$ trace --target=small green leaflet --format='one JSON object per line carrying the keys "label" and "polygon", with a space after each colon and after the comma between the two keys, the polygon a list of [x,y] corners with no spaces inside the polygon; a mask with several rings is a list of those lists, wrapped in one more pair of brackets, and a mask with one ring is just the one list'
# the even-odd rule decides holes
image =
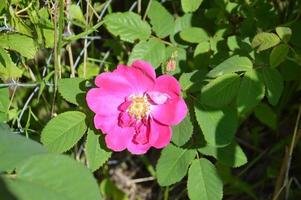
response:
{"label": "small green leaflet", "polygon": [[194,158],[197,152],[193,149],[183,149],[170,144],[170,145],[163,149],[160,157],[157,163],[156,167],[158,183],[162,186],[167,186],[175,183],[179,181],[186,175],[187,171],[188,168],[191,162]]}
{"label": "small green leaflet", "polygon": [[232,143],[228,145],[225,147],[220,148],[216,147],[213,147],[209,145],[202,147],[198,149],[202,154],[212,156],[218,160],[221,163],[230,167],[239,167],[247,163],[247,158],[240,146],[235,142],[232,142]]}
{"label": "small green leaflet", "polygon": [[187,28],[192,26],[192,22],[191,24],[192,18],[192,14],[190,13],[186,14],[182,15],[184,16],[178,17],[176,18],[175,23],[175,28],[174,33],[178,33],[178,32],[183,30]]}
{"label": "small green leaflet", "polygon": [[258,47],[257,49],[257,53],[258,52],[268,49],[277,45],[280,41],[279,37],[275,34],[273,33],[261,32],[263,33],[258,33],[254,38],[252,42],[252,47],[254,48]]}
{"label": "small green leaflet", "polygon": [[70,19],[68,20],[72,20],[72,23],[79,26],[83,28],[85,28],[86,24],[84,15],[83,14],[80,6],[75,4],[71,4],[69,8],[69,15]]}
{"label": "small green leaflet", "polygon": [[287,44],[281,44],[277,46],[273,48],[273,49],[270,54],[269,60],[270,62],[270,66],[275,68],[276,67],[282,63],[286,58],[288,54],[289,50],[289,48]]}
{"label": "small green leaflet", "polygon": [[203,0],[181,0],[181,2],[182,8],[185,13],[189,12],[193,12],[197,10],[201,4],[202,4]]}
{"label": "small green leaflet", "polygon": [[0,47],[10,50],[16,51],[22,55],[23,56],[29,58],[34,58],[37,51],[38,50],[35,42],[34,39],[28,36],[16,33],[11,33],[13,34],[4,34],[0,35]]}
{"label": "small green leaflet", "polygon": [[290,40],[292,34],[292,30],[288,27],[276,27],[276,32],[282,41],[287,42]]}
{"label": "small green leaflet", "polygon": [[158,2],[156,1],[152,1],[148,12],[147,14],[150,19],[151,24],[154,31],[158,37],[163,38],[167,37],[169,35],[173,32],[175,25],[174,19],[172,15]]}
{"label": "small green leaflet", "polygon": [[[82,164],[65,155],[47,154],[32,156],[16,168],[14,176],[4,176],[3,179],[8,190],[19,200],[86,200],[100,200],[101,198],[96,180],[94,178],[87,168]],[[3,194],[0,194],[1,198]]]}
{"label": "small green leaflet", "polygon": [[193,133],[193,125],[190,118],[190,117],[189,113],[181,123],[177,125],[172,127],[172,139],[173,143],[177,145],[177,146],[181,146],[185,144],[191,137]]}
{"label": "small green leaflet", "polygon": [[84,84],[85,79],[81,78],[64,78],[58,80],[58,90],[62,97],[67,101],[76,105],[80,105],[79,104],[78,102],[82,99],[80,98],[85,96],[85,88],[82,87],[85,87],[81,84]]}
{"label": "small green leaflet", "polygon": [[192,87],[194,83],[193,78],[193,76],[196,76],[198,72],[196,69],[195,71],[187,73],[183,73],[180,77],[179,81],[181,86],[182,90],[186,91],[187,90],[191,87]]}
{"label": "small green leaflet", "polygon": [[218,108],[226,105],[230,103],[236,96],[239,88],[240,82],[240,76],[234,73],[230,74],[226,74],[215,79],[211,81],[206,85],[202,88],[201,97],[201,102],[207,105]]}
{"label": "small green leaflet", "polygon": [[202,158],[198,160],[197,159],[193,161],[190,168],[189,167],[188,178],[187,186],[188,190],[188,195],[191,200],[221,200],[223,195],[223,184],[221,179],[219,176],[217,171],[215,167],[211,162],[204,158]]}
{"label": "small green leaflet", "polygon": [[185,41],[192,43],[208,42],[209,41],[209,37],[207,33],[204,29],[197,27],[189,27],[180,32],[180,37]]}
{"label": "small green leaflet", "polygon": [[84,63],[81,63],[78,68],[78,74],[79,78],[83,78],[90,79],[98,75],[100,71],[100,67],[96,63],[88,61],[86,64],[86,77],[84,77]]}
{"label": "small green leaflet", "polygon": [[208,53],[210,49],[210,43],[207,41],[202,41],[204,42],[200,42],[196,47],[194,53],[194,57],[198,56],[199,55],[204,53]]}
{"label": "small green leaflet", "polygon": [[98,169],[100,167],[110,158],[112,153],[105,148],[104,144],[100,145],[99,140],[100,135],[96,135],[93,130],[89,129],[87,135],[87,139],[86,143],[85,150],[88,166],[92,171],[94,171]]}
{"label": "small green leaflet", "polygon": [[239,56],[238,54],[227,59],[223,62],[218,65],[209,72],[208,75],[210,77],[214,77],[221,76],[221,75],[235,72],[246,71],[252,69],[253,65],[250,59],[246,57]]}
{"label": "small green leaflet", "polygon": [[212,146],[218,147],[222,147],[227,145],[231,143],[233,139],[235,133],[238,126],[238,119],[236,110],[228,107],[226,107],[221,110],[212,110],[208,109],[203,106],[198,102],[195,105],[195,112],[197,121],[202,131],[205,138],[206,142]]}
{"label": "small green leaflet", "polygon": [[261,81],[265,83],[266,91],[266,95],[270,104],[275,105],[277,104],[279,100],[283,90],[284,86],[283,78],[281,74],[280,74],[278,70],[271,68],[263,68],[258,70],[259,72],[259,74],[258,74]]}
{"label": "small green leaflet", "polygon": [[259,72],[256,70],[251,70],[247,71],[242,79],[241,84],[239,88],[237,97],[236,102],[239,114],[244,116],[254,108],[263,98],[265,93],[265,89],[264,84],[259,78]]}
{"label": "small green leaflet", "polygon": [[9,98],[9,89],[7,88],[0,88],[0,112],[6,112],[8,111],[9,101],[10,101]]}
{"label": "small green leaflet", "polygon": [[148,39],[151,33],[151,29],[148,23],[144,21],[143,22],[141,18],[138,14],[131,12],[125,12],[123,13],[118,12],[107,15],[104,19],[104,22],[109,32],[116,36],[120,36],[120,40],[126,41],[132,43],[136,40],[143,40]]}
{"label": "small green leaflet", "polygon": [[8,52],[2,48],[0,46],[0,77],[2,80],[6,80],[10,78],[18,78],[22,76],[22,70],[19,69],[12,60]]}
{"label": "small green leaflet", "polygon": [[121,200],[129,200],[128,195],[118,188],[114,182],[108,178],[106,178],[102,180],[100,184],[100,188],[101,194],[106,198],[104,199]]}
{"label": "small green leaflet", "polygon": [[41,137],[41,141],[48,150],[52,152],[62,153],[68,150],[74,146],[81,138],[84,134],[86,129],[85,119],[86,117],[84,113],[76,111],[69,111],[61,114],[50,120],[45,127],[42,132]]}
{"label": "small green leaflet", "polygon": [[135,60],[139,60],[138,59],[147,61],[151,63],[153,67],[157,68],[157,67],[165,61],[165,46],[163,43],[156,39],[151,39],[147,41],[142,41],[135,45],[131,53],[129,58],[128,65],[131,65]]}
{"label": "small green leaflet", "polygon": [[255,117],[262,123],[272,129],[275,130],[277,129],[277,124],[278,122],[276,113],[272,110],[273,109],[266,104],[264,103],[260,103],[255,109],[254,114],[255,112]]}

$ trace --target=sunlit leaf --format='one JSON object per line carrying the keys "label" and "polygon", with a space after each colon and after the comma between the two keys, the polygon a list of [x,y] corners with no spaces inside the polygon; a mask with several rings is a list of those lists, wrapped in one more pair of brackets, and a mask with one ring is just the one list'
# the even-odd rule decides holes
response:
{"label": "sunlit leaf", "polygon": [[69,111],[61,114],[49,121],[43,130],[41,136],[41,141],[48,150],[52,152],[56,152],[60,153],[64,152],[68,150],[76,144],[81,138],[84,134],[86,129],[85,120],[86,117],[84,113],[76,111]]}
{"label": "sunlit leaf", "polygon": [[147,61],[151,63],[153,67],[157,68],[164,60],[165,62],[165,46],[163,43],[156,39],[151,39],[147,41],[142,41],[135,45],[131,53],[129,58],[128,65],[130,65],[136,60],[143,60]]}
{"label": "sunlit leaf", "polygon": [[188,189],[188,195],[191,200],[221,200],[223,195],[223,184],[221,179],[219,176],[217,171],[215,167],[211,162],[204,158],[202,158],[198,160],[197,159],[193,161],[189,170],[188,177],[187,187]]}
{"label": "sunlit leaf", "polygon": [[162,186],[167,186],[175,183],[179,181],[186,175],[189,165],[194,158],[196,154],[196,151],[192,149],[183,149],[170,144],[169,146],[162,150],[162,152],[156,166],[157,172],[158,183]]}
{"label": "sunlit leaf", "polygon": [[107,15],[104,19],[104,21],[107,28],[112,34],[116,36],[120,36],[120,39],[129,42],[133,43],[136,39],[142,40],[147,39],[150,35],[151,33],[151,29],[147,22],[143,21],[139,15],[132,12],[127,12],[121,13],[118,12]]}

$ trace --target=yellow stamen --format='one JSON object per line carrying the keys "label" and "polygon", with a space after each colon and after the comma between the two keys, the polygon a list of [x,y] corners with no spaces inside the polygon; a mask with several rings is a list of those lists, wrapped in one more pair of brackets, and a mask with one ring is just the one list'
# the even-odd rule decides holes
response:
{"label": "yellow stamen", "polygon": [[130,115],[135,117],[138,121],[139,120],[147,116],[149,112],[150,108],[150,105],[147,99],[147,97],[135,96],[134,96],[130,98],[132,102],[128,109],[128,111]]}

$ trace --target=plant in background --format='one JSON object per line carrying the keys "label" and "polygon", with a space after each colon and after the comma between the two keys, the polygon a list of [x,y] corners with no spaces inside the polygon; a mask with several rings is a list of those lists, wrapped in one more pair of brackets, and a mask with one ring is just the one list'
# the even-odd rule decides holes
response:
{"label": "plant in background", "polygon": [[0,5],[0,199],[31,200],[51,199],[55,200],[144,199],[189,199],[193,200],[248,199],[300,199],[300,176],[299,168],[300,138],[301,42],[301,1],[195,0],[108,0],[104,1],[88,0],[83,1],[61,0],[3,0]]}

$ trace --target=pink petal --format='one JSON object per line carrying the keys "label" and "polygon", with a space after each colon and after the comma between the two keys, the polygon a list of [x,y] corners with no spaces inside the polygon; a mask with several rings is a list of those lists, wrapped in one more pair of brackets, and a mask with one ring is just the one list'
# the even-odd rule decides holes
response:
{"label": "pink petal", "polygon": [[118,108],[118,106],[125,100],[121,97],[113,96],[114,95],[109,95],[104,92],[99,88],[92,88],[94,89],[90,89],[87,94],[86,99],[88,106],[94,113],[101,115],[116,115],[119,113]]}
{"label": "pink petal", "polygon": [[185,117],[188,111],[187,106],[184,100],[180,98],[176,98],[178,99],[173,99],[164,104],[153,106],[151,113],[151,114],[155,120],[156,119],[159,122],[166,125],[175,125],[181,122]]}
{"label": "pink petal", "polygon": [[[158,148],[162,148],[166,146],[170,143],[172,135],[172,131],[170,127],[159,123],[155,121],[153,121],[152,124],[152,134],[157,134],[158,136],[157,140],[153,143],[152,144],[153,147]],[[157,133],[154,133],[155,132]]]}
{"label": "pink petal", "polygon": [[118,121],[119,126],[124,127],[129,127],[134,125],[136,121],[136,119],[132,116],[130,116],[128,112],[121,112],[119,116]]}
{"label": "pink petal", "polygon": [[129,82],[130,82],[133,89],[136,93],[137,94],[143,94],[144,92],[149,90],[153,88],[155,84],[155,81],[144,72],[141,70],[134,67],[129,67],[122,65],[118,65],[116,70],[113,72],[116,72],[123,76]]}
{"label": "pink petal", "polygon": [[128,151],[132,153],[133,154],[138,155],[145,154],[149,149],[151,147],[150,144],[146,143],[148,144],[143,145],[134,143],[131,141],[130,141],[127,147]]}
{"label": "pink petal", "polygon": [[121,111],[126,111],[131,104],[132,102],[128,100],[127,100],[124,102],[120,105],[119,105],[118,109]]}
{"label": "pink petal", "polygon": [[151,92],[147,92],[148,97],[150,98],[153,103],[157,105],[162,104],[164,104],[170,97],[169,95],[164,93],[153,91]]}
{"label": "pink petal", "polygon": [[132,93],[133,93],[134,89],[134,88],[130,82],[121,74],[116,72],[104,72],[97,76],[95,80],[95,84],[100,88],[103,93],[110,94],[116,96],[126,97],[127,96]]}
{"label": "pink petal", "polygon": [[153,90],[156,91],[163,93],[165,93],[171,96],[172,97],[180,96],[181,89],[179,84],[177,80],[172,76],[168,75],[160,75],[156,80],[155,86]]}
{"label": "pink petal", "polygon": [[150,123],[152,123],[151,120],[151,118],[144,123],[140,122],[142,123],[136,125],[136,131],[134,136],[130,143],[128,145],[127,149],[133,154],[142,154],[146,153],[151,146],[158,138],[158,132],[155,131],[155,132],[151,130],[151,126]]}
{"label": "pink petal", "polygon": [[132,139],[134,134],[134,128],[122,128],[116,125],[106,136],[105,139],[106,144],[108,148],[114,151],[122,151],[126,149],[129,143]]}
{"label": "pink petal", "polygon": [[156,74],[154,69],[152,65],[149,63],[145,61],[141,60],[137,60],[133,62],[131,66],[132,67],[136,68],[142,71],[143,73],[154,81],[155,81],[156,77]]}
{"label": "pink petal", "polygon": [[116,125],[118,122],[118,117],[116,114],[115,116],[113,115],[106,116],[98,115],[96,114],[94,118],[94,124],[96,129],[101,129],[101,131],[105,134],[106,134],[112,130]]}

